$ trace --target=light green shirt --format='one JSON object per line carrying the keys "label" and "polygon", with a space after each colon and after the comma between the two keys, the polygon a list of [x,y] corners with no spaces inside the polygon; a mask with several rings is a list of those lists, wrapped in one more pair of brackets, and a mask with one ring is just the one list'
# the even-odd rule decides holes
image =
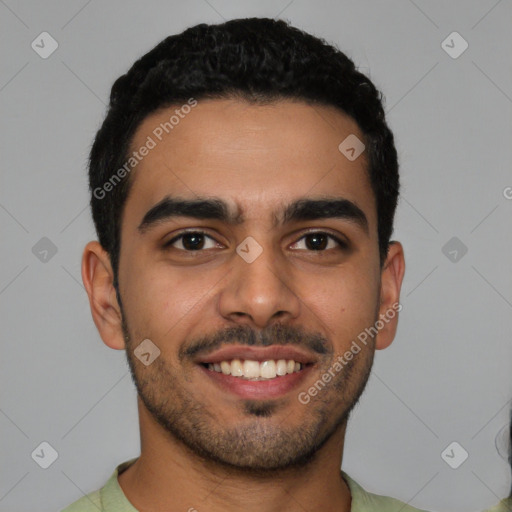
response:
{"label": "light green shirt", "polygon": [[[61,512],[138,512],[136,508],[128,501],[120,486],[117,478],[119,474],[138,458],[134,458],[119,465],[106,483],[102,488],[83,497],[66,508]],[[366,491],[346,474],[342,470],[342,474],[350,489],[352,497],[351,512],[425,512],[410,506],[398,500],[391,498],[370,493]]]}
{"label": "light green shirt", "polygon": [[495,506],[491,508],[484,512],[512,512],[512,497],[509,498],[506,498],[502,500]]}

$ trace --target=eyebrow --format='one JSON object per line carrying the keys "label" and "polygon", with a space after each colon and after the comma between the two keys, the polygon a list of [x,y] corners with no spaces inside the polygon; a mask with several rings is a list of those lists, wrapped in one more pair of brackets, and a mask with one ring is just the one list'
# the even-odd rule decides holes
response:
{"label": "eyebrow", "polygon": [[[176,217],[189,217],[201,220],[215,220],[234,225],[238,225],[244,223],[244,215],[238,211],[234,212],[230,210],[229,205],[224,201],[218,198],[205,198],[189,199],[167,196],[147,211],[138,227],[139,233],[144,233],[157,225]],[[334,218],[347,220],[360,228],[367,234],[369,233],[369,224],[365,213],[353,202],[345,198],[335,197],[333,198],[311,199],[301,198],[286,205],[280,217],[275,211],[272,216],[274,226],[300,221],[309,221]]]}

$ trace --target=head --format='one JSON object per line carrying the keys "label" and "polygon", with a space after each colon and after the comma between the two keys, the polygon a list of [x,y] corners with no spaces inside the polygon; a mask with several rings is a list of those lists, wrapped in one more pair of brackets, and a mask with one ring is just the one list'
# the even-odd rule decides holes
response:
{"label": "head", "polygon": [[[91,148],[89,173],[92,213],[99,241],[89,243],[84,252],[82,276],[89,295],[93,317],[104,342],[114,349],[126,349],[128,361],[144,410],[163,429],[198,455],[238,469],[268,471],[312,461],[320,448],[344,426],[368,379],[375,349],[388,347],[396,333],[399,293],[405,269],[401,244],[390,241],[399,188],[397,156],[392,134],[386,123],[380,93],[347,56],[326,42],[279,21],[267,19],[241,19],[217,25],[198,25],[162,41],[113,84],[108,112]],[[289,384],[242,387],[216,372],[214,363],[234,359],[283,361],[301,360],[301,371],[274,378]],[[137,357],[137,348],[146,355],[146,364]],[[346,153],[346,140],[355,151]]]}

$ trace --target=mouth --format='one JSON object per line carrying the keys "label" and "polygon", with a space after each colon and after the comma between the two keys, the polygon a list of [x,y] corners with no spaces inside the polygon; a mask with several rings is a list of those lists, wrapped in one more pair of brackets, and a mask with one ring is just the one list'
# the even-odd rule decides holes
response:
{"label": "mouth", "polygon": [[292,359],[286,360],[284,359],[259,361],[247,359],[246,360],[235,359],[231,360],[224,360],[219,363],[202,363],[209,370],[239,378],[252,381],[263,381],[273,379],[297,372],[301,371],[305,365]]}
{"label": "mouth", "polygon": [[285,346],[257,347],[225,347],[197,361],[198,367],[207,378],[223,391],[227,391],[245,399],[262,399],[275,398],[289,393],[303,381],[316,362],[316,357],[293,347]]}

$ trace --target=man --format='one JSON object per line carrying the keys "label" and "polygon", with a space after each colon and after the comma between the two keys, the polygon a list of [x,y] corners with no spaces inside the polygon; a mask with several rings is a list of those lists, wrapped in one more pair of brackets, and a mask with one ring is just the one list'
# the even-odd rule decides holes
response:
{"label": "man", "polygon": [[95,139],[90,158],[91,207],[99,241],[90,242],[83,253],[82,276],[90,301],[93,319],[106,346],[125,351],[138,395],[142,455],[119,465],[104,487],[69,506],[65,511],[303,511],[416,511],[398,500],[368,493],[340,468],[348,416],[364,390],[376,350],[388,347],[396,333],[400,290],[405,268],[402,244],[390,240],[399,190],[397,155],[392,134],[386,123],[379,92],[342,52],[280,20],[256,19],[232,20],[220,25],[199,25],[162,41],[113,84],[108,114]]}

